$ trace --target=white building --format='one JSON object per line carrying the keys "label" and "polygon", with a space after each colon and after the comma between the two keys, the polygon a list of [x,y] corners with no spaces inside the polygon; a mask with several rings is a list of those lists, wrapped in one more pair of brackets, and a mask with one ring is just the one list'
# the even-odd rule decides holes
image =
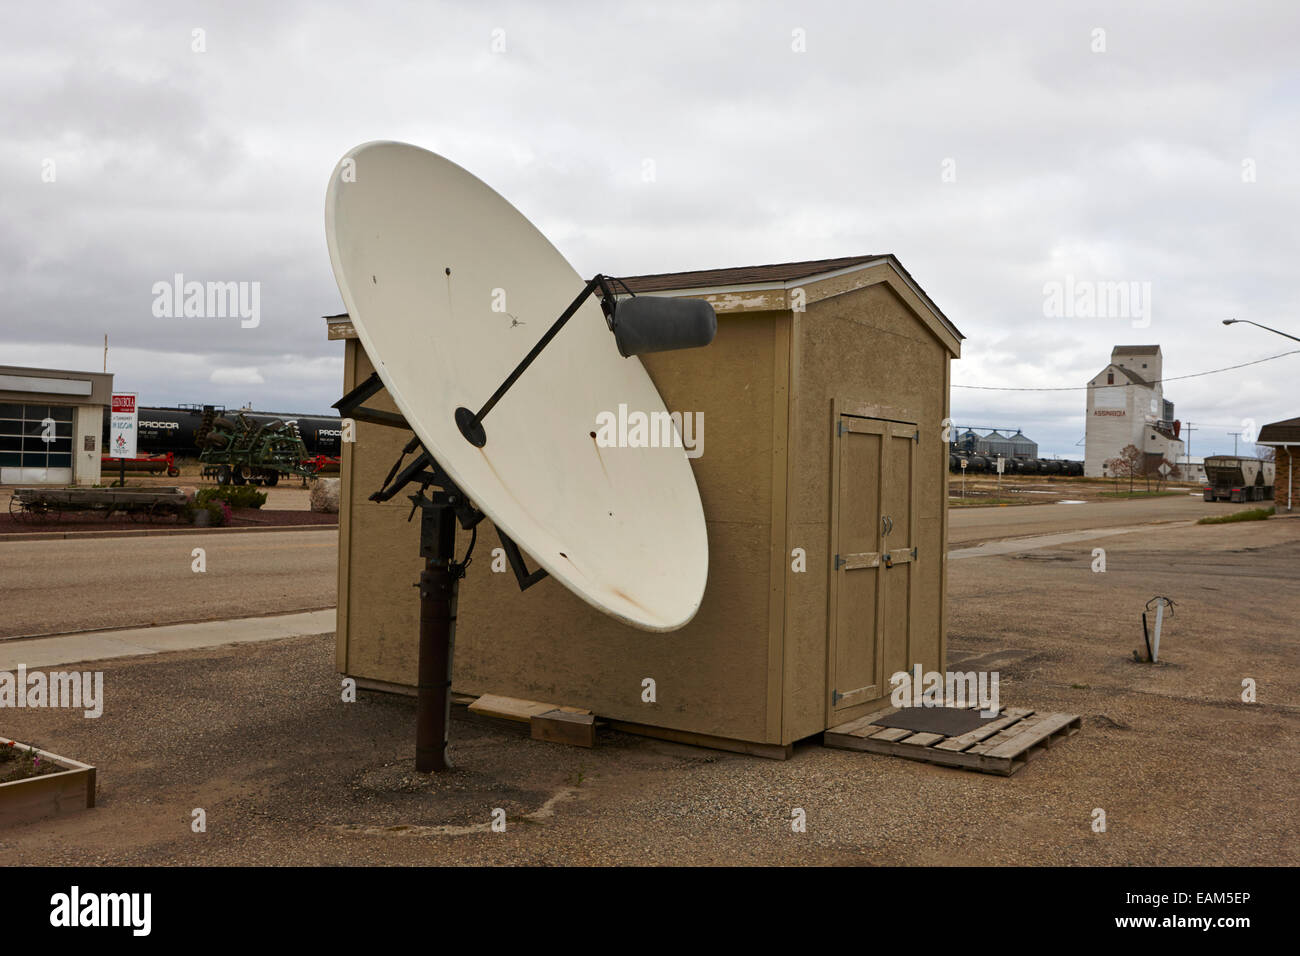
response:
{"label": "white building", "polygon": [[6,366],[0,366],[0,484],[96,484],[100,479],[101,450],[99,446],[105,406],[110,405],[114,374]]}
{"label": "white building", "polygon": [[1088,383],[1086,431],[1085,476],[1104,477],[1114,474],[1106,462],[1119,457],[1126,446],[1132,445],[1144,453],[1144,468],[1153,469],[1162,458],[1175,465],[1182,465],[1185,445],[1180,437],[1181,425],[1174,417],[1174,404],[1164,399],[1161,382],[1163,375],[1160,345],[1138,346],[1116,346],[1112,351],[1110,363]]}

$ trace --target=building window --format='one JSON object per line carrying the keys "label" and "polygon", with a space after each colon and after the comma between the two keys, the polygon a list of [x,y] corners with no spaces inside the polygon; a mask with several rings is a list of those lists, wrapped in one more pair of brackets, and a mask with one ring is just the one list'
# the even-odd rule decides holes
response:
{"label": "building window", "polygon": [[1114,372],[1108,373],[1107,378],[1107,385],[1114,385]]}
{"label": "building window", "polygon": [[72,434],[73,408],[64,406],[0,404],[0,466],[32,468],[72,468]]}

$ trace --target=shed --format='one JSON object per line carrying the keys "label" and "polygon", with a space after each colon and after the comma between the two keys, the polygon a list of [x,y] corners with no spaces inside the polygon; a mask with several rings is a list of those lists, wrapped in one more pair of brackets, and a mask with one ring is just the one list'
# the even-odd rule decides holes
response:
{"label": "shed", "polygon": [[[734,750],[784,757],[793,742],[865,714],[892,690],[888,675],[917,666],[941,671],[946,652],[947,443],[950,361],[959,356],[961,335],[893,255],[879,255],[624,278],[633,293],[706,298],[718,313],[718,334],[710,347],[641,357],[670,411],[702,416],[700,456],[691,458],[706,517],[710,556],[709,579],[701,608],[689,625],[668,634],[645,633],[603,615],[549,578],[521,593],[484,521],[472,565],[460,585],[456,623],[453,692],[470,695],[492,694],[583,708],[625,730]],[[409,502],[370,502],[409,434],[357,421],[354,442],[343,445],[336,666],[366,688],[409,692],[416,680],[418,522],[407,523]],[[346,340],[344,391],[365,380],[373,368],[345,315],[327,317],[330,338]],[[395,410],[383,392],[367,404]]]}

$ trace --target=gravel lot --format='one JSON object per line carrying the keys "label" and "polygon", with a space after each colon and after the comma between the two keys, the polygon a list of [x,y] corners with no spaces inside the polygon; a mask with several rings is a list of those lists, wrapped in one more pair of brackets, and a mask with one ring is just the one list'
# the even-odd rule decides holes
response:
{"label": "gravel lot", "polygon": [[[330,635],[105,663],[107,707],[99,721],[54,711],[0,711],[0,732],[98,765],[101,804],[94,810],[0,833],[0,857],[10,864],[744,864],[1300,864],[1300,829],[1295,816],[1300,719],[1300,665],[1294,621],[1300,602],[1300,521],[1286,519],[1233,525],[1165,528],[1105,539],[1107,573],[1092,573],[1092,543],[956,562],[950,566],[950,668],[999,670],[1003,703],[1083,714],[1084,732],[1034,759],[1015,777],[1003,778],[803,744],[783,763],[605,733],[594,751],[540,743],[458,713],[453,726],[455,772],[431,779],[413,774],[413,701],[372,694],[342,704]],[[1130,661],[1140,639],[1139,610],[1154,593],[1177,601],[1156,667]],[[1240,703],[1241,681],[1258,680],[1259,704]],[[807,811],[808,833],[791,833],[790,816],[796,806]],[[506,833],[487,829],[493,807],[507,811]],[[207,811],[207,833],[190,832],[191,810]],[[1091,832],[1093,808],[1107,811],[1108,832]]]}

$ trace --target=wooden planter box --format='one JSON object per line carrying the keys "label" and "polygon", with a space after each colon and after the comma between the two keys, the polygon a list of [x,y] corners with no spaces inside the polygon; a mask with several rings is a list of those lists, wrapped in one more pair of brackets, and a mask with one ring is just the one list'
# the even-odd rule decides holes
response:
{"label": "wooden planter box", "polygon": [[[42,761],[48,761],[66,769],[58,772],[0,784],[0,827],[32,821],[81,809],[95,807],[96,769],[92,766],[42,750],[36,749]],[[8,747],[10,740],[0,735],[0,746]],[[24,747],[20,742],[14,741],[16,746]]]}

